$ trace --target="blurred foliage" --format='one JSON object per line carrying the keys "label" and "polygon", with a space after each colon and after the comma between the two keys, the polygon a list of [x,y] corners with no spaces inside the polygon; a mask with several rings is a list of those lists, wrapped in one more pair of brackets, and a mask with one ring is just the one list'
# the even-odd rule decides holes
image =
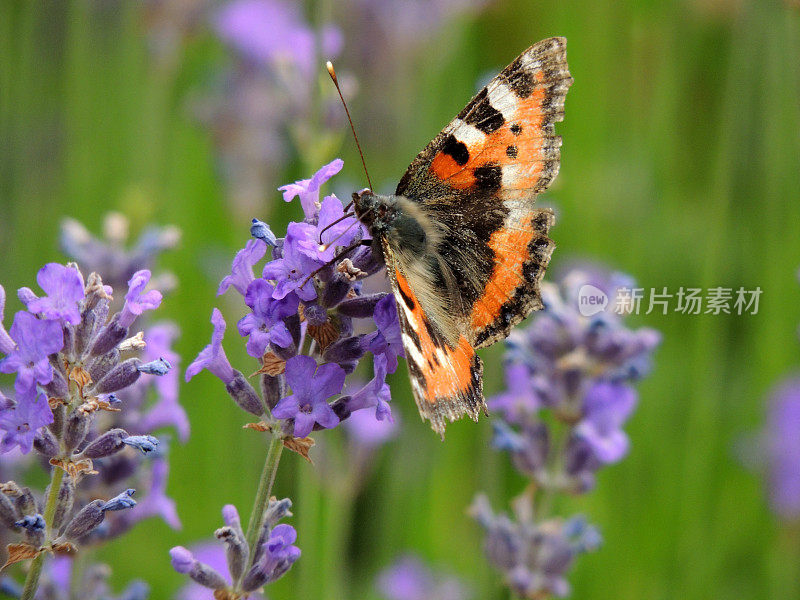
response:
{"label": "blurred foliage", "polygon": [[[800,529],[777,522],[768,511],[759,479],[741,467],[734,452],[738,439],[761,425],[765,393],[776,378],[800,365],[798,264],[800,255],[800,9],[778,0],[545,1],[495,1],[478,15],[450,21],[411,53],[397,54],[384,86],[379,64],[351,103],[376,188],[391,188],[413,155],[463,106],[479,84],[533,42],[551,35],[566,35],[574,85],[567,98],[561,175],[543,200],[557,208],[555,270],[576,256],[588,257],[632,274],[644,288],[762,286],[761,308],[756,316],[641,315],[634,320],[664,332],[654,375],[641,385],[641,405],[628,429],[633,443],[631,457],[602,475],[597,491],[582,499],[562,500],[561,509],[584,512],[604,533],[605,547],[580,561],[571,578],[574,598],[612,599],[800,598]],[[216,284],[248,234],[248,222],[235,219],[226,204],[209,134],[193,118],[186,105],[225,59],[225,49],[200,25],[165,59],[153,58],[141,2],[26,2],[0,3],[0,280],[8,291],[31,283],[40,264],[59,259],[57,232],[60,219],[70,215],[98,232],[106,210],[121,210],[138,229],[149,222],[178,225],[184,233],[182,246],[163,260],[181,282],[162,307],[183,329],[178,348],[186,365],[210,337],[208,319],[215,299]],[[411,550],[466,577],[482,598],[503,598],[505,593],[483,559],[478,528],[463,513],[477,489],[485,489],[501,505],[522,485],[505,460],[488,448],[489,419],[452,425],[444,444],[416,417],[406,381],[399,377],[394,388],[394,407],[405,416],[403,433],[382,452],[373,476],[353,503],[325,491],[309,466],[292,455],[281,466],[276,492],[293,498],[302,557],[290,575],[269,590],[272,598],[372,598],[372,576],[401,552]],[[167,548],[203,538],[220,524],[219,509],[228,502],[249,513],[264,450],[262,438],[240,428],[244,421],[214,378],[203,375],[182,388],[182,399],[193,425],[189,443],[173,447],[170,491],[178,503],[183,532],[151,520],[103,553],[120,583],[139,576],[153,584],[153,599],[168,598],[182,580],[168,565]],[[332,3],[324,8],[345,31],[345,53],[337,65],[358,77],[363,57],[346,49],[370,23]],[[260,216],[279,230],[300,208],[283,204],[277,192],[267,195]],[[345,179],[362,188],[364,178],[349,138],[344,138]],[[485,352],[487,390],[500,386],[499,347]],[[246,372],[250,363],[231,328],[226,347],[234,365]],[[274,187],[311,172],[297,161]],[[359,122],[377,106],[394,118]],[[344,530],[344,549],[326,542]],[[18,308],[10,297],[7,315]]]}

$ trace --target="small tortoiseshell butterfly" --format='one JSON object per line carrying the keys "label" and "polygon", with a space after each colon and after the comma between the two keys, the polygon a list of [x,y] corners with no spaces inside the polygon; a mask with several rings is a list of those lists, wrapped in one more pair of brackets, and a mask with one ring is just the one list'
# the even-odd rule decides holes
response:
{"label": "small tortoiseshell butterfly", "polygon": [[441,133],[414,159],[396,188],[395,195],[381,196],[367,189],[353,195],[356,214],[373,235],[373,251],[385,261],[396,301],[412,388],[420,413],[443,438],[446,418],[451,422],[466,414],[476,421],[481,410],[487,410],[482,393],[482,363],[475,351],[507,336],[511,329],[532,311],[542,308],[539,286],[555,244],[547,235],[554,220],[552,210],[535,208],[535,196],[549,186],[559,170],[561,138],[554,133],[554,122],[563,120],[565,95],[573,81],[567,67],[565,38],[553,37],[531,46],[482,89]]}

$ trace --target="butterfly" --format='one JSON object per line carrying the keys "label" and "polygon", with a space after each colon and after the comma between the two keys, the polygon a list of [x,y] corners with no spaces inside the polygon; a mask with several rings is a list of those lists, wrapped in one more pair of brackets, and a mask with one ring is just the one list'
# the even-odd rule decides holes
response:
{"label": "butterfly", "polygon": [[360,221],[371,231],[373,252],[384,260],[397,304],[403,342],[413,393],[420,413],[443,438],[446,424],[467,415],[475,421],[486,407],[482,391],[482,363],[475,351],[506,337],[512,328],[532,311],[542,308],[540,283],[555,245],[547,235],[555,219],[551,210],[535,208],[535,197],[549,186],[559,171],[561,138],[554,133],[554,123],[563,120],[565,95],[573,81],[566,62],[566,38],[552,37],[531,46],[487,84],[447,126],[413,160],[391,196],[378,195],[368,189],[353,194],[354,210]]}

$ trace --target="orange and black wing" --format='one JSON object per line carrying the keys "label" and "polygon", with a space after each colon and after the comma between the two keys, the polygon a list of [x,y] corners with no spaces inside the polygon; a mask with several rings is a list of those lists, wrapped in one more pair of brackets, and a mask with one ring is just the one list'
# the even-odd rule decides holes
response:
{"label": "orange and black wing", "polygon": [[444,439],[445,424],[467,415],[476,421],[480,412],[486,409],[482,392],[482,363],[469,341],[462,334],[455,344],[448,341],[425,312],[411,286],[389,251],[387,267],[398,309],[398,315],[412,388],[419,412],[423,418],[429,420],[433,429]]}
{"label": "orange and black wing", "polygon": [[399,184],[396,193],[416,201],[440,227],[442,234],[437,251],[458,282],[460,299],[451,309],[460,313],[464,337],[474,347],[486,346],[506,336],[510,329],[541,304],[539,285],[554,246],[547,233],[554,219],[551,211],[534,208],[535,196],[549,186],[559,170],[561,138],[554,133],[554,123],[563,120],[565,96],[572,82],[566,59],[566,39],[550,38],[530,47],[479,92],[461,112],[414,160]]}

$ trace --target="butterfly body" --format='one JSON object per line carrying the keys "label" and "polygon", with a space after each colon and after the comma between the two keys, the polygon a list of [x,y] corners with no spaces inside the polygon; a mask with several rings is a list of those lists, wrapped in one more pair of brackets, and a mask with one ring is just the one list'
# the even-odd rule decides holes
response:
{"label": "butterfly body", "polygon": [[567,68],[564,38],[549,38],[529,48],[480,91],[457,117],[416,157],[401,180],[394,195],[383,196],[366,189],[353,195],[356,214],[372,233],[374,251],[384,259],[395,296],[413,392],[422,417],[429,419],[434,430],[443,435],[445,423],[467,415],[475,420],[485,407],[482,391],[482,365],[474,350],[505,338],[513,326],[541,305],[539,285],[554,246],[547,233],[553,222],[552,210],[535,208],[535,196],[547,187],[558,172],[561,140],[554,132],[554,122],[563,119],[564,98],[572,80]]}

